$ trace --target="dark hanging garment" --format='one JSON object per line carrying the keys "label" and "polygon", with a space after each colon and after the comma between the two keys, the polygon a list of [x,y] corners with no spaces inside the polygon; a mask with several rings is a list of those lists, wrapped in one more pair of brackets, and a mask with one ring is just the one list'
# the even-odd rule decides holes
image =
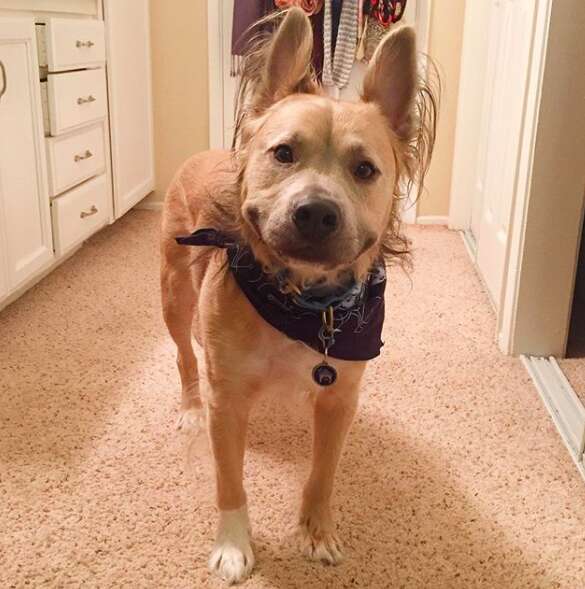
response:
{"label": "dark hanging garment", "polygon": [[323,11],[324,0],[275,0],[275,5],[280,9],[287,9],[296,6],[303,9],[310,19],[313,31],[313,45],[312,62],[314,70],[318,80],[320,81],[322,76],[324,56],[323,29],[324,9]]}
{"label": "dark hanging garment", "polygon": [[[244,56],[249,47],[250,40],[261,31],[266,30],[258,27],[251,28],[257,21],[278,9],[274,0],[235,0],[234,5],[232,35],[232,68],[231,75],[236,76],[239,71],[239,59]],[[319,80],[321,80],[324,56],[323,39],[323,7],[322,0],[310,0],[300,4],[307,12],[310,18],[313,30],[314,43],[313,48],[313,66]],[[282,2],[283,9],[297,2]]]}
{"label": "dark hanging garment", "polygon": [[232,33],[232,68],[231,75],[234,76],[238,74],[238,59],[245,54],[248,48],[250,40],[261,30],[257,28],[251,29],[252,25],[275,9],[273,0],[235,0],[234,5]]}
{"label": "dark hanging garment", "polygon": [[232,55],[236,55],[240,56],[244,55],[248,47],[248,43],[255,32],[249,30],[253,24],[271,12],[274,8],[273,0],[235,0],[234,5],[232,36]]}
{"label": "dark hanging garment", "polygon": [[322,77],[324,57],[323,34],[324,12],[322,9],[320,12],[311,16],[310,18],[313,29],[313,57],[312,55],[313,66],[318,80],[321,81]]}

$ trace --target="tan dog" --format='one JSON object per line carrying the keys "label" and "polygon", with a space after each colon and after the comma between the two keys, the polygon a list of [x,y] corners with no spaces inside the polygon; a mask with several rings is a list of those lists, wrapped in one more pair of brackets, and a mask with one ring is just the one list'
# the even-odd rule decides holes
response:
{"label": "tan dog", "polygon": [[[359,385],[366,362],[330,360],[339,375],[333,387],[319,387],[311,377],[313,368],[322,358],[318,352],[274,329],[260,317],[239,288],[227,266],[225,250],[209,247],[187,247],[176,244],[175,238],[206,226],[218,229],[249,246],[268,274],[286,267],[290,289],[297,292],[314,283],[337,285],[350,276],[363,281],[375,260],[384,255],[387,261],[406,253],[406,241],[398,234],[397,203],[398,185],[422,177],[434,141],[435,99],[418,77],[414,30],[403,26],[390,34],[378,49],[366,75],[361,103],[339,102],[324,96],[311,74],[312,29],[302,9],[291,9],[272,38],[257,47],[244,64],[238,118],[238,147],[231,152],[214,151],[196,155],[181,168],[169,189],[164,208],[162,242],[162,295],[165,321],[178,349],[178,366],[181,378],[183,423],[205,409],[216,474],[219,527],[209,567],[230,583],[241,581],[251,572],[254,562],[242,475],[248,419],[252,405],[269,383],[279,383],[287,396],[306,390],[312,394],[314,417],[313,464],[304,490],[299,523],[302,550],[307,557],[336,565],[342,557],[330,506],[336,468],[357,406]],[[192,346],[192,331],[204,350],[209,391],[203,403],[200,395],[197,363]]]}

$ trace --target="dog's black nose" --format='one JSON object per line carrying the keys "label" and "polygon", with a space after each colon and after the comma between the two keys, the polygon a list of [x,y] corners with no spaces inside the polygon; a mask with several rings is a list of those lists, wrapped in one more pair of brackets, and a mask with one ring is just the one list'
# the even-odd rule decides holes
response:
{"label": "dog's black nose", "polygon": [[340,215],[339,207],[333,201],[322,199],[312,199],[299,204],[293,213],[293,220],[300,234],[305,238],[312,241],[316,241],[323,240],[334,232],[338,228]]}

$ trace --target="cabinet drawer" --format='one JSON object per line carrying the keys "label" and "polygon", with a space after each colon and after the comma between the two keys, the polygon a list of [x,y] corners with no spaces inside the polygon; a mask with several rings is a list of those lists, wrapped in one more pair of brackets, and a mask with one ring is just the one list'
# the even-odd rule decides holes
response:
{"label": "cabinet drawer", "polygon": [[111,200],[105,175],[101,175],[64,194],[53,200],[52,205],[52,217],[56,251],[60,255],[83,241],[108,222],[111,210]]}
{"label": "cabinet drawer", "polygon": [[51,135],[55,136],[88,123],[105,118],[107,110],[107,98],[105,73],[103,69],[49,75],[47,80],[48,86],[48,97],[50,116],[50,127]]}
{"label": "cabinet drawer", "polygon": [[100,173],[105,170],[104,133],[103,126],[101,123],[64,136],[47,138],[47,147],[49,170],[49,181],[50,195],[55,196],[87,179]]}
{"label": "cabinet drawer", "polygon": [[45,33],[47,65],[50,72],[55,72],[90,67],[99,67],[105,63],[105,46],[104,25],[103,21],[88,19],[49,18],[46,24]]}

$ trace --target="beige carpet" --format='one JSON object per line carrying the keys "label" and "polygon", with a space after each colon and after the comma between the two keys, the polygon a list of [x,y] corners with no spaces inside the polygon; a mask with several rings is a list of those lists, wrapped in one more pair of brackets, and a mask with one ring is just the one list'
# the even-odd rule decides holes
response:
{"label": "beige carpet", "polygon": [[[306,422],[274,408],[256,415],[247,462],[247,480],[258,564],[246,587],[257,588],[580,588],[585,587],[585,487],[519,360],[501,357],[493,343],[494,318],[458,236],[441,228],[413,228],[417,267],[410,278],[396,270],[391,276],[384,356],[370,366],[364,386],[363,403],[339,472],[336,499],[340,535],[345,539],[347,561],[336,569],[305,562],[287,538],[307,460],[310,435]],[[173,348],[162,324],[158,298],[157,214],[135,211],[91,240],[79,253],[0,315],[0,458],[0,587],[65,587],[200,588],[220,586],[209,578],[204,564],[212,543],[215,518],[208,464],[188,465],[184,439],[174,431],[179,395]]]}

